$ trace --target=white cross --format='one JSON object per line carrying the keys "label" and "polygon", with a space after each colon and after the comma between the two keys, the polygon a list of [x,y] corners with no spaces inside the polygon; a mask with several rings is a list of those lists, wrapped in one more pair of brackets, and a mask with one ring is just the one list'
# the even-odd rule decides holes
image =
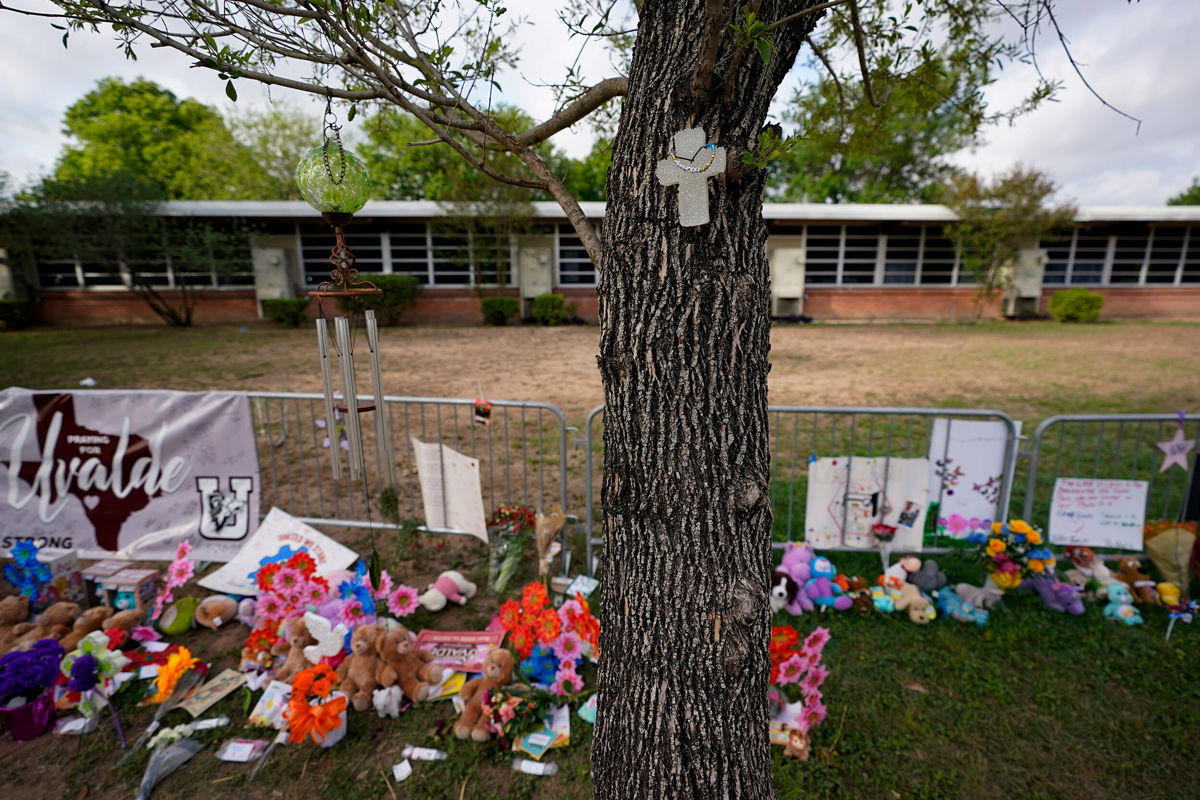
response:
{"label": "white cross", "polygon": [[726,167],[726,148],[708,145],[703,128],[688,128],[675,133],[673,156],[657,162],[656,176],[663,186],[679,185],[678,201],[680,225],[686,227],[706,224],[710,221],[708,197],[707,179],[723,173]]}

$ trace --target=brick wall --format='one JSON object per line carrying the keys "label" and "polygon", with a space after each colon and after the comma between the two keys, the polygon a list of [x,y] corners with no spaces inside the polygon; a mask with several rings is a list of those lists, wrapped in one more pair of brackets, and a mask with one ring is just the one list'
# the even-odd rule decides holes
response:
{"label": "brick wall", "polygon": [[[132,292],[117,291],[40,291],[35,293],[38,318],[41,323],[66,326],[84,326],[126,324],[163,324],[161,320],[141,298]],[[189,292],[195,299],[193,319],[196,324],[224,324],[257,321],[259,318],[253,289],[238,290],[202,290]],[[178,291],[164,291],[163,296],[169,302],[178,303]]]}
{"label": "brick wall", "polygon": [[[866,286],[862,287],[808,287],[802,312],[817,322],[836,321],[965,321],[979,318],[974,289],[970,287],[925,287],[887,288]],[[993,302],[984,305],[982,319],[995,319],[999,313],[999,303]]]}

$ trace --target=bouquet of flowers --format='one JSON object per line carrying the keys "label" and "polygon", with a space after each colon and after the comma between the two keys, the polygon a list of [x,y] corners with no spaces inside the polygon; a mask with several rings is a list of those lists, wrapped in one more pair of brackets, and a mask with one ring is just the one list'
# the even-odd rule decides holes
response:
{"label": "bouquet of flowers", "polygon": [[178,545],[175,559],[168,568],[164,585],[155,598],[154,608],[150,620],[156,620],[161,616],[165,606],[174,600],[173,590],[182,587],[194,576],[194,565],[190,558],[191,545],[185,540]]}
{"label": "bouquet of flowers", "polygon": [[796,702],[789,702],[779,715],[785,718],[784,727],[788,733],[787,754],[804,760],[808,758],[810,733],[827,717],[821,687],[830,672],[822,663],[823,648],[831,637],[828,629],[820,627],[811,632],[800,645],[798,632],[790,626],[773,628],[770,646],[772,667],[771,682],[779,688],[783,700],[788,700],[787,690],[782,687],[793,685],[800,687],[800,699]]}
{"label": "bouquet of flowers", "polygon": [[309,738],[319,745],[328,747],[340,740],[339,729],[344,736],[346,721],[347,699],[341,692],[332,697],[337,678],[332,668],[324,663],[297,673],[292,684],[292,689],[284,716],[289,742],[300,743]]}
{"label": "bouquet of flowers", "polygon": [[967,539],[977,545],[980,558],[998,589],[1006,590],[1017,588],[1025,576],[1032,574],[1053,573],[1056,562],[1052,552],[1044,543],[1041,532],[1022,520],[1012,520],[1006,523],[994,522],[989,533],[974,532]]}
{"label": "bouquet of flowers", "polygon": [[508,633],[510,645],[522,659],[518,670],[535,683],[550,687],[552,692],[560,695],[575,694],[583,689],[583,681],[577,670],[590,649],[593,656],[598,650],[599,624],[591,613],[585,598],[579,594],[556,611],[548,605],[548,597],[543,584],[534,582],[524,588],[521,601],[511,600],[500,606],[499,623]]}
{"label": "bouquet of flowers", "polygon": [[30,650],[11,652],[0,658],[0,707],[13,708],[25,705],[40,698],[58,678],[60,662],[65,652],[55,639],[41,639]]}
{"label": "bouquet of flowers", "polygon": [[510,750],[511,742],[524,734],[541,729],[545,719],[562,701],[547,692],[515,687],[507,687],[502,689],[484,691],[482,698],[482,714],[488,729],[495,737],[502,750]]}
{"label": "bouquet of flowers", "polygon": [[536,515],[532,510],[522,505],[511,504],[501,506],[493,510],[488,522],[490,529],[489,586],[498,594],[503,593],[516,570],[528,546],[530,539],[529,531],[535,527]]}
{"label": "bouquet of flowers", "polygon": [[[92,717],[100,706],[97,702],[105,703],[108,699],[105,690],[118,673],[129,663],[130,659],[119,650],[111,649],[108,637],[103,632],[97,631],[89,634],[81,640],[77,649],[66,655],[60,665],[61,673],[68,678],[68,691],[79,695],[78,709],[84,717]],[[108,703],[121,748],[126,747],[126,739],[114,706]]]}
{"label": "bouquet of flowers", "polygon": [[34,601],[39,596],[42,586],[51,580],[51,574],[49,568],[38,560],[37,556],[39,549],[32,541],[27,539],[16,542],[10,550],[12,562],[3,566],[4,577],[22,594]]}

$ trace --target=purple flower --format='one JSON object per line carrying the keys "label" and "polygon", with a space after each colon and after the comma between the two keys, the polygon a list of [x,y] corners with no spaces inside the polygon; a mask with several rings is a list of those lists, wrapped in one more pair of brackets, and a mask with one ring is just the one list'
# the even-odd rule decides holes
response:
{"label": "purple flower", "polygon": [[71,668],[71,673],[68,688],[72,691],[83,693],[89,691],[95,687],[99,680],[99,662],[95,657],[89,654],[84,654],[76,659]]}
{"label": "purple flower", "polygon": [[26,695],[32,692],[42,692],[56,680],[58,673],[58,665],[64,655],[64,650],[55,639],[43,639],[38,642],[28,651],[11,652],[0,659],[0,702],[17,695]]}

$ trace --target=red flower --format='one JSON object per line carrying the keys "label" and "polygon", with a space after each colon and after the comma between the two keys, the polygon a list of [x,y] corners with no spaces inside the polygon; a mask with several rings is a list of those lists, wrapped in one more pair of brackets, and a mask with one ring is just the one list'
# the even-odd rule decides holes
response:
{"label": "red flower", "polygon": [[509,643],[518,653],[522,659],[529,657],[535,644],[535,637],[532,630],[528,624],[523,623],[516,626],[509,634]]}
{"label": "red flower", "polygon": [[533,628],[539,641],[547,644],[554,641],[558,637],[561,632],[561,622],[556,612],[550,608],[545,608],[533,624]]}
{"label": "red flower", "polygon": [[262,566],[257,572],[256,579],[260,591],[271,591],[273,587],[273,580],[275,575],[283,566],[277,562]]}
{"label": "red flower", "polygon": [[798,632],[791,626],[785,626],[781,627],[773,627],[771,635],[770,650],[773,654],[779,651],[784,651],[789,650],[795,646],[799,640]]}
{"label": "red flower", "polygon": [[316,562],[306,551],[301,551],[292,555],[287,562],[287,566],[298,570],[307,576],[316,570]]}
{"label": "red flower", "polygon": [[538,612],[546,606],[548,599],[545,588],[541,583],[536,582],[528,584],[523,591],[521,606],[523,610],[528,614],[533,614]]}
{"label": "red flower", "polygon": [[500,624],[505,630],[510,631],[520,623],[521,619],[521,608],[519,603],[514,600],[509,600],[500,606],[499,615]]}

